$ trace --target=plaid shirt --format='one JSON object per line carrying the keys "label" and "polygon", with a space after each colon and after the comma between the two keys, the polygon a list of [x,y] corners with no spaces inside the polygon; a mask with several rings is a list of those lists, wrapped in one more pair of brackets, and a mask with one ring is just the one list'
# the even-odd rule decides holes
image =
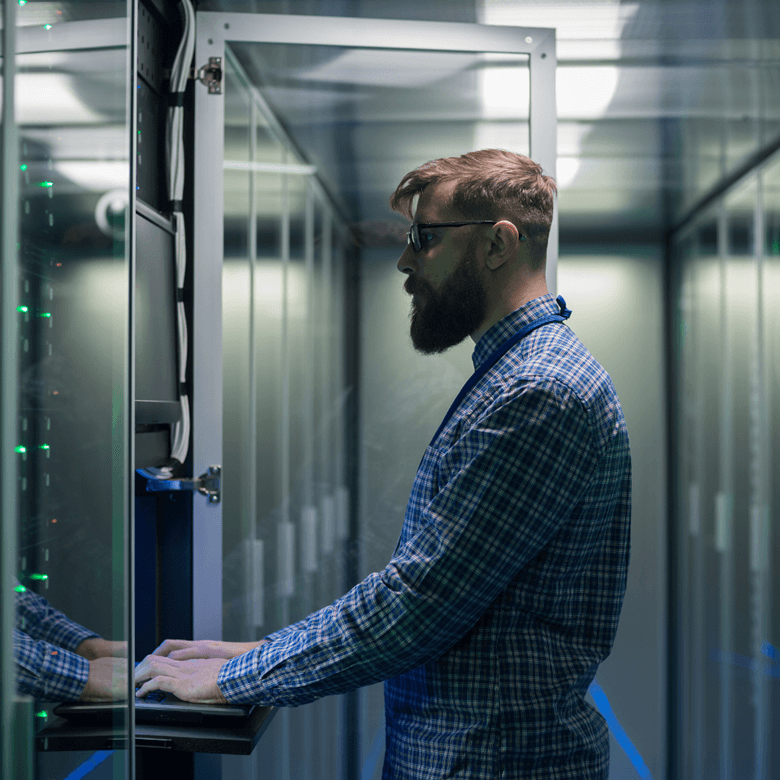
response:
{"label": "plaid shirt", "polygon": [[75,700],[79,698],[86,684],[89,673],[89,661],[73,652],[83,640],[97,635],[67,618],[64,614],[56,610],[43,598],[29,590],[16,591],[16,618],[13,639],[17,687],[19,693],[50,701]]}
{"label": "plaid shirt", "polygon": [[[385,569],[368,577],[335,603],[268,637],[272,642],[227,662],[217,680],[227,699],[291,707],[385,679],[386,747],[383,779],[512,778],[527,780],[608,777],[608,731],[601,715],[585,701],[586,690],[612,646],[624,594],[629,554],[630,455],[624,418],[611,379],[564,323],[554,323],[535,330],[499,360],[466,397],[421,462],[411,494],[398,547]],[[475,367],[523,325],[559,309],[551,295],[530,301],[491,328],[477,344],[473,357]]]}

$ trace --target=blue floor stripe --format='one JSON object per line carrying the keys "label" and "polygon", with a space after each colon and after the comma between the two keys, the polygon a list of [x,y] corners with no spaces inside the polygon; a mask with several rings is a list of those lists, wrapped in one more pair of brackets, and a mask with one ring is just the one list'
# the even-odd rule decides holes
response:
{"label": "blue floor stripe", "polygon": [[116,751],[108,750],[106,751],[99,751],[95,753],[86,761],[70,773],[64,780],[80,780],[83,778],[104,761]]}
{"label": "blue floor stripe", "polygon": [[649,769],[636,748],[633,744],[625,731],[618,721],[602,688],[594,680],[589,687],[589,691],[599,711],[605,719],[615,739],[624,751],[641,778],[645,780],[653,780]]}
{"label": "blue floor stripe", "polygon": [[[772,664],[768,666],[759,659],[743,655],[729,651],[723,651],[712,649],[709,656],[711,660],[721,663],[727,663],[733,666],[746,669],[750,671],[756,671],[771,677],[780,678],[780,664]],[[764,654],[771,658],[775,657],[765,652]]]}

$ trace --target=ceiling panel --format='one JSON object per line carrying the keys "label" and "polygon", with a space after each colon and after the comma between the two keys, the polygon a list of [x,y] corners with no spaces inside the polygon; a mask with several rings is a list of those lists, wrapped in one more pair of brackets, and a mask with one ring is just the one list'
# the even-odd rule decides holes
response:
{"label": "ceiling panel", "polygon": [[[773,0],[641,0],[637,2],[557,0],[433,0],[332,0],[216,0],[199,3],[199,10],[251,11],[302,14],[455,21],[556,28],[559,65],[557,81],[561,241],[566,241],[569,230],[581,240],[590,230],[595,241],[629,232],[660,237],[670,213],[690,207],[712,185],[780,133],[780,4]],[[507,115],[498,98],[508,92],[518,96],[517,68],[510,64],[503,73],[496,63],[454,54],[431,67],[416,53],[397,58],[392,68],[378,68],[357,49],[291,64],[288,74],[266,91],[289,131],[299,137],[303,154],[330,165],[329,188],[339,191],[355,221],[391,220],[387,198],[405,172],[432,158],[492,145],[524,152],[528,147],[522,114]],[[242,60],[259,84],[270,61],[256,50]],[[523,94],[508,103],[517,109],[527,104]],[[314,138],[330,145],[330,152],[317,151]]]}

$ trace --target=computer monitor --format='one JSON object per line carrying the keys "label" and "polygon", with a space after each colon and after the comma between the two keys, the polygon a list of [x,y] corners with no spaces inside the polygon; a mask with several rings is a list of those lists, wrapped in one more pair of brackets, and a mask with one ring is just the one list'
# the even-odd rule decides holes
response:
{"label": "computer monitor", "polygon": [[178,356],[176,320],[175,242],[172,227],[168,221],[151,210],[137,211],[136,226],[137,245],[136,254],[135,314],[135,356],[136,432],[143,433],[161,431],[160,426],[169,426],[180,420],[181,412],[178,383]]}

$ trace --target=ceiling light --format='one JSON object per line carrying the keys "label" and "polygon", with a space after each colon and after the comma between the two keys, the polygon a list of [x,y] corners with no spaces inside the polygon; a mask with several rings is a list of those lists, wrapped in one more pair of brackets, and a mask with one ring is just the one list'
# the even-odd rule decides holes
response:
{"label": "ceiling light", "polygon": [[550,3],[527,3],[518,4],[516,0],[482,0],[482,9],[477,18],[481,24],[506,25],[528,27],[555,28],[557,40],[608,40],[620,39],[626,25],[633,19],[639,8],[639,3],[622,4],[619,0],[612,0],[608,2]]}
{"label": "ceiling light", "polygon": [[558,156],[556,163],[556,183],[559,191],[564,190],[571,186],[576,177],[581,165],[580,159],[576,157],[566,157]]}
{"label": "ceiling light", "polygon": [[555,28],[556,34],[556,47],[558,60],[607,60],[618,59],[621,55],[621,40],[625,28],[638,11],[639,3],[622,4],[617,0],[610,0],[598,2],[563,3],[547,2],[518,4],[516,0],[482,0],[482,7],[478,13],[478,21],[483,24],[528,27]]}
{"label": "ceiling light", "polygon": [[605,65],[604,66],[566,67],[558,67],[556,74],[556,96],[558,119],[592,119],[604,117],[617,89],[619,73],[617,66]]}
{"label": "ceiling light", "polygon": [[73,90],[73,77],[64,74],[30,73],[19,73],[16,77],[15,108],[18,125],[64,125],[100,123],[105,122],[105,115],[97,112],[87,105]]}

